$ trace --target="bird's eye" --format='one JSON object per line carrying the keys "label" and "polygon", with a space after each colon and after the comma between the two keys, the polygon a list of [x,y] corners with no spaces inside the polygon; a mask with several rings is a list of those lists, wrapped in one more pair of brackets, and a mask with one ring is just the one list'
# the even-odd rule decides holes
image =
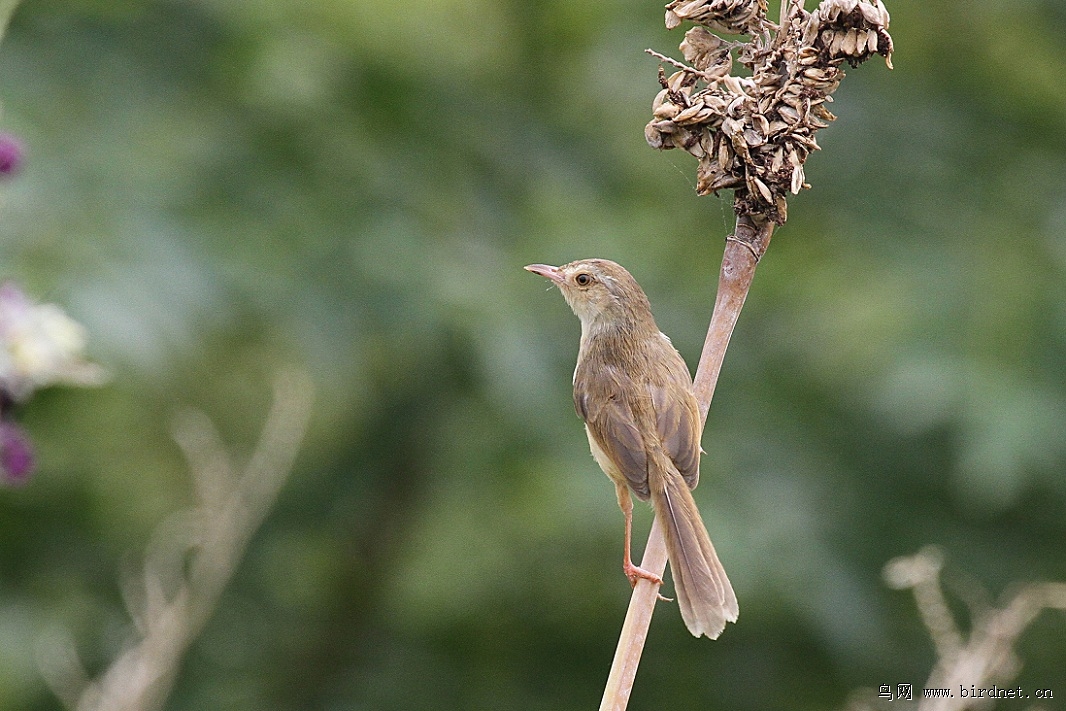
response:
{"label": "bird's eye", "polygon": [[580,286],[587,286],[592,283],[593,280],[590,274],[582,272],[575,276],[575,283]]}

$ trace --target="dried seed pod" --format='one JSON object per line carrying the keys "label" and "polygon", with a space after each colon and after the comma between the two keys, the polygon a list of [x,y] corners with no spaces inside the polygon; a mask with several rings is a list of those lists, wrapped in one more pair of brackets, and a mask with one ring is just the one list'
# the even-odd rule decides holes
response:
{"label": "dried seed pod", "polygon": [[743,136],[746,144],[750,147],[757,147],[762,145],[766,142],[764,136],[754,129],[749,127],[744,129]]}
{"label": "dried seed pod", "polygon": [[704,79],[710,84],[717,82],[729,76],[732,66],[731,56],[727,55],[726,59],[710,67],[703,72]]}
{"label": "dried seed pod", "polygon": [[667,149],[672,147],[666,139],[663,133],[656,128],[653,121],[648,123],[645,128],[645,137],[647,142],[652,148],[659,149]]}
{"label": "dried seed pod", "polygon": [[878,26],[887,27],[890,19],[888,11],[880,0],[873,3],[865,2],[858,3],[858,8],[862,14],[867,23],[873,26]]}
{"label": "dried seed pod", "polygon": [[730,34],[746,34],[753,35],[762,31],[767,9],[766,0],[675,0],[666,6],[666,23],[668,30],[678,26],[682,20],[687,20],[714,30]]}
{"label": "dried seed pod", "polygon": [[676,124],[683,124],[692,122],[704,107],[702,103],[701,103],[685,109],[672,118]]}
{"label": "dried seed pod", "polygon": [[789,128],[789,124],[781,120],[775,120],[770,122],[769,129],[767,133],[768,136],[776,136]]}
{"label": "dried seed pod", "polygon": [[652,104],[652,108],[653,112],[659,108],[667,99],[669,93],[668,89],[664,89],[659,92],[653,100]]}
{"label": "dried seed pod", "polygon": [[705,131],[701,137],[701,146],[703,147],[705,155],[712,155],[716,149],[716,142],[715,138],[718,132]]}
{"label": "dried seed pod", "polygon": [[752,98],[749,92],[757,89],[756,83],[752,80],[748,78],[732,76],[728,76],[721,82],[727,91],[742,98],[748,99]]}
{"label": "dried seed pod", "polygon": [[684,39],[680,45],[680,49],[686,61],[692,64],[698,70],[705,71],[716,64],[727,62],[731,65],[730,45],[720,38],[701,26],[696,26],[687,31]]}
{"label": "dried seed pod", "polygon": [[811,108],[810,115],[816,118],[828,122],[836,121],[836,116],[829,111],[823,104],[819,103]]}
{"label": "dried seed pod", "polygon": [[796,124],[800,122],[800,114],[798,110],[792,106],[785,104],[778,107],[778,114],[783,120],[790,124]]}
{"label": "dried seed pod", "polygon": [[657,119],[675,119],[681,110],[677,105],[670,102],[664,102],[652,112]]}
{"label": "dried seed pod", "polygon": [[784,165],[784,153],[783,148],[779,147],[774,151],[771,163],[771,171],[777,172],[777,171],[781,170]]}
{"label": "dried seed pod", "polygon": [[800,133],[793,133],[791,137],[805,148],[809,150],[820,150],[820,146],[816,142],[813,137],[804,135]]}
{"label": "dried seed pod", "polygon": [[689,137],[683,144],[683,149],[691,155],[700,160],[701,160],[705,157],[706,153],[702,146],[700,138],[700,133],[691,133]]}
{"label": "dried seed pod", "polygon": [[718,166],[723,172],[729,169],[733,162],[735,155],[732,150],[729,141],[720,139],[718,142],[718,147],[716,153]]}
{"label": "dried seed pod", "polygon": [[784,224],[787,220],[787,201],[783,195],[778,195],[775,199],[775,215],[770,217],[778,224]]}
{"label": "dried seed pod", "polygon": [[790,189],[793,194],[798,194],[804,185],[804,171],[802,165],[795,165],[792,171]]}
{"label": "dried seed pod", "polygon": [[878,41],[878,34],[872,31],[867,33],[866,40],[867,38],[867,45],[866,50],[868,54],[872,54],[877,53]]}
{"label": "dried seed pod", "polygon": [[[885,57],[887,65],[891,68],[891,39],[887,32],[889,15],[881,0],[824,0],[810,16],[804,37],[807,43],[825,50],[830,60],[846,59],[855,66],[877,53]],[[818,38],[817,42],[811,41],[814,37]]]}
{"label": "dried seed pod", "polygon": [[767,202],[772,204],[774,201],[774,196],[767,185],[756,176],[749,174],[750,180],[755,186],[759,195]]}

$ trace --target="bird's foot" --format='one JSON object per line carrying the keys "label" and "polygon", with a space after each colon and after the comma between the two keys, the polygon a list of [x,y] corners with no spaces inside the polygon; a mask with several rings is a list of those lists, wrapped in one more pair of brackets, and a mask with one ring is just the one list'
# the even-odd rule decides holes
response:
{"label": "bird's foot", "polygon": [[[623,571],[634,588],[640,579],[645,579],[658,586],[663,585],[663,579],[659,576],[635,565],[628,560],[623,563]],[[672,598],[667,598],[657,591],[656,593],[659,600],[666,602],[672,601]]]}

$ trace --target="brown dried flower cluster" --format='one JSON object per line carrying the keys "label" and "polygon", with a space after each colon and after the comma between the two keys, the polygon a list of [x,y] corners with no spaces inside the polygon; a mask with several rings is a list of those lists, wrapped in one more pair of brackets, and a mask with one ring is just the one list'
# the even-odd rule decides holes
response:
{"label": "brown dried flower cluster", "polygon": [[[661,90],[653,103],[654,117],[644,130],[649,144],[656,149],[680,148],[698,158],[697,192],[702,195],[735,188],[735,209],[738,215],[760,215],[780,225],[787,221],[787,194],[796,194],[805,187],[803,165],[812,151],[820,149],[813,135],[835,118],[825,106],[845,75],[840,66],[846,61],[854,67],[878,53],[891,68],[892,41],[887,31],[889,15],[881,0],[825,0],[812,12],[805,11],[802,0],[791,0],[784,24],[780,28],[766,20],[766,0],[676,0],[667,6],[666,26],[675,27],[683,18],[698,24],[687,32],[680,48],[689,65],[649,52],[679,70],[667,78],[660,67]],[[728,42],[706,29],[752,35],[750,42]],[[752,72],[750,78],[732,75],[734,50],[738,61]]]}
{"label": "brown dried flower cluster", "polygon": [[673,30],[685,20],[708,27],[717,31],[732,34],[755,34],[762,31],[767,8],[766,0],[675,0],[666,6],[666,27]]}

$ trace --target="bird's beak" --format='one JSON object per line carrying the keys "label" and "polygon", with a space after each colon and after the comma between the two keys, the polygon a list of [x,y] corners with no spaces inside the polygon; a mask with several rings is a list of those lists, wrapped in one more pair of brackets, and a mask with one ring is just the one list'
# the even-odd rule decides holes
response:
{"label": "bird's beak", "polygon": [[549,279],[555,283],[560,285],[564,283],[565,277],[561,270],[557,267],[544,264],[532,264],[524,267],[525,270]]}

